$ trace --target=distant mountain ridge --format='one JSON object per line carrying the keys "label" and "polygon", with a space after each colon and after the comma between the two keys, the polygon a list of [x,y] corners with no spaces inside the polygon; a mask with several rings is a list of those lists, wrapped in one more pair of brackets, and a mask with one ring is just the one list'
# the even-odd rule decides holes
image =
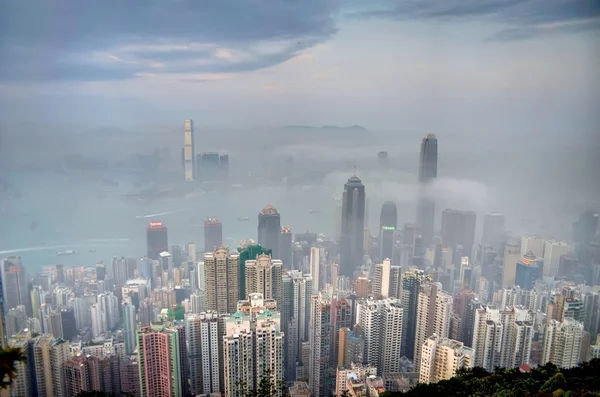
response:
{"label": "distant mountain ridge", "polygon": [[338,132],[369,132],[365,127],[359,125],[355,125],[343,127],[332,125],[318,126],[296,125],[289,125],[281,128],[284,130],[301,131],[299,130],[321,131],[325,131],[329,130]]}

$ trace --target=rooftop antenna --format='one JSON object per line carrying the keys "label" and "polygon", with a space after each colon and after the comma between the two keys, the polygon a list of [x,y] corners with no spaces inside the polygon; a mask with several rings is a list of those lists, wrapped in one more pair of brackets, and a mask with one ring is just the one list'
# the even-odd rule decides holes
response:
{"label": "rooftop antenna", "polygon": [[356,158],[354,159],[353,168],[354,176],[356,176]]}

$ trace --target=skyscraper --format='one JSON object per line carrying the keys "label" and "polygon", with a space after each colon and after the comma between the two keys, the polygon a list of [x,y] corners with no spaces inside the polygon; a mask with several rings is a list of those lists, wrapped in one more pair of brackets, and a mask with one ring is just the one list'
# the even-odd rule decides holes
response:
{"label": "skyscraper", "polygon": [[136,315],[135,306],[131,304],[123,303],[122,306],[123,328],[124,328],[126,353],[130,355],[135,351],[136,345],[136,336],[137,320]]}
{"label": "skyscraper", "polygon": [[342,226],[340,246],[340,262],[339,275],[342,276],[352,277],[355,270],[361,265],[363,258],[365,219],[365,187],[357,176],[353,174],[344,185],[344,189],[342,203]]}
{"label": "skyscraper", "polygon": [[418,369],[419,375],[419,383],[434,383],[454,377],[460,368],[469,368],[473,367],[474,350],[468,347],[461,342],[454,340],[440,337],[435,334],[427,338],[422,347],[420,368]]}
{"label": "skyscraper", "polygon": [[524,254],[530,251],[537,257],[542,258],[544,255],[545,239],[539,236],[523,235],[521,241],[521,253]]}
{"label": "skyscraper", "polygon": [[449,209],[445,209],[442,214],[442,231],[441,229],[442,243],[443,247],[455,249],[456,245],[461,245],[463,248],[463,255],[471,258],[475,238],[476,220],[476,213],[469,211],[460,211]]}
{"label": "skyscraper", "polygon": [[293,245],[292,236],[292,232],[290,226],[281,226],[280,245],[280,251],[279,251],[284,268],[293,269],[293,262],[292,243]]}
{"label": "skyscraper", "polygon": [[168,251],[168,247],[167,228],[162,222],[150,222],[150,223],[146,230],[147,244],[147,254],[148,258],[155,260],[160,260],[160,252]]}
{"label": "skyscraper", "polygon": [[533,289],[535,281],[542,278],[542,268],[544,264],[542,259],[538,258],[529,250],[522,259],[516,265],[515,285],[516,285],[524,289]]}
{"label": "skyscraper", "polygon": [[277,307],[283,304],[282,297],[282,270],[283,268],[281,260],[272,260],[270,256],[265,254],[257,255],[256,260],[248,260],[245,262],[246,272],[246,297],[253,293],[261,293],[265,299],[273,299],[277,301]]}
{"label": "skyscraper", "polygon": [[193,120],[189,119],[184,120],[184,149],[183,153],[184,157],[184,163],[185,181],[193,181],[194,177],[195,165],[194,166],[195,158],[194,131],[193,124]]}
{"label": "skyscraper", "polygon": [[204,222],[204,248],[205,252],[211,252],[222,245],[222,223],[218,221],[216,217],[208,217]]}
{"label": "skyscraper", "polygon": [[369,298],[358,303],[357,312],[357,320],[364,338],[364,354],[363,361],[376,366],[378,373],[399,372],[401,361],[401,348],[403,321],[403,309],[400,301],[395,299],[375,300]]}
{"label": "skyscraper", "polygon": [[404,310],[404,315],[401,350],[402,348],[402,355],[412,360],[415,353],[415,328],[416,324],[419,290],[421,285],[430,282],[431,278],[422,271],[417,269],[411,269],[402,275],[402,303]]}
{"label": "skyscraper", "polygon": [[238,276],[239,274],[238,297],[239,300],[246,300],[246,289],[245,264],[247,260],[255,260],[258,255],[264,254],[268,255],[272,255],[272,250],[265,248],[258,244],[255,244],[253,240],[248,240],[243,243],[237,250],[239,254],[239,269]]}
{"label": "skyscraper", "polygon": [[375,265],[373,281],[372,287],[374,295],[386,298],[390,297],[391,273],[391,264],[389,259],[385,259],[383,263]]}
{"label": "skyscraper", "polygon": [[396,264],[395,259],[393,256],[396,237],[397,219],[397,211],[395,203],[391,202],[385,202],[382,206],[380,217],[379,242],[380,253],[379,258],[382,262],[385,258],[390,259],[393,264]]}
{"label": "skyscraper", "polygon": [[488,245],[493,247],[497,252],[500,248],[505,230],[505,216],[500,213],[490,213],[485,215],[484,220],[483,228],[482,243],[484,246]]}
{"label": "skyscraper", "polygon": [[55,339],[51,334],[45,334],[36,338],[33,344],[33,365],[36,382],[36,389],[33,395],[41,397],[51,397],[64,395],[64,363],[71,357],[71,353],[68,342],[60,338]]}
{"label": "skyscraper", "polygon": [[452,317],[453,309],[453,301],[452,297],[443,291],[440,283],[425,284],[420,286],[419,290],[415,328],[415,343],[414,348],[415,356],[414,360],[415,368],[420,368],[420,356],[422,352],[422,347],[428,337],[435,334],[443,338],[448,338],[450,329],[450,321]]}
{"label": "skyscraper", "polygon": [[263,247],[271,250],[273,259],[281,259],[279,254],[280,244],[280,236],[281,232],[280,215],[276,209],[272,205],[268,205],[260,211],[258,215],[258,244]]}
{"label": "skyscraper", "polygon": [[565,242],[553,240],[547,240],[545,243],[544,251],[543,272],[545,276],[551,276],[556,277],[559,273],[559,266],[562,255],[567,255],[571,250],[571,245]]}
{"label": "skyscraper", "polygon": [[190,370],[190,386],[192,395],[216,393],[220,391],[220,378],[221,358],[219,354],[219,345],[224,335],[219,335],[219,321],[224,321],[224,317],[220,317],[213,312],[199,314],[186,316],[186,331],[188,359]]}
{"label": "skyscraper", "polygon": [[4,286],[4,299],[5,311],[15,308],[20,305],[24,306],[28,315],[32,316],[32,310],[28,285],[28,281],[24,267],[20,265],[14,264],[5,269],[4,270],[4,278],[3,282]]}
{"label": "skyscraper", "polygon": [[575,366],[579,363],[584,331],[582,323],[570,318],[565,318],[562,322],[551,320],[545,331],[542,359],[544,363],[550,362],[561,368],[571,368]]}
{"label": "skyscraper", "polygon": [[237,311],[237,304],[239,297],[238,283],[239,277],[239,254],[230,254],[226,248],[221,247],[212,252],[204,254],[204,266],[206,290],[205,292],[206,300],[206,309],[210,311],[215,311],[219,314],[234,313]]}
{"label": "skyscraper", "polygon": [[418,204],[417,223],[420,227],[424,245],[427,246],[433,242],[435,211],[435,203],[431,198],[426,195],[426,185],[437,177],[438,155],[438,143],[435,134],[428,134],[422,139],[421,146],[419,169],[419,182],[421,185],[420,199]]}
{"label": "skyscraper", "polygon": [[310,334],[309,338],[310,344],[309,375],[309,386],[313,396],[327,396],[330,394],[329,385],[329,360],[331,337],[331,302],[325,294],[321,293],[311,297]]}
{"label": "skyscraper", "polygon": [[179,340],[179,333],[175,330],[168,328],[162,323],[153,322],[150,327],[145,327],[137,331],[137,343],[140,383],[141,395],[147,397],[180,397],[182,396],[180,344],[185,342]]}
{"label": "skyscraper", "polygon": [[515,285],[516,269],[516,263],[520,260],[521,256],[521,244],[518,240],[507,241],[504,248],[503,263],[503,272],[502,276],[503,280],[503,286],[509,288]]}

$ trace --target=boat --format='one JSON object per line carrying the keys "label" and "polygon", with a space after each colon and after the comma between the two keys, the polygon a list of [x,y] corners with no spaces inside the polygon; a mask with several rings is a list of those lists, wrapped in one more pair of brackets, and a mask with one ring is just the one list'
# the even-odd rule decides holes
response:
{"label": "boat", "polygon": [[319,210],[311,209],[309,211],[310,214],[317,214],[321,212]]}
{"label": "boat", "polygon": [[57,252],[57,256],[63,256],[72,255],[76,254],[76,251],[72,250],[67,250],[65,251],[61,251]]}
{"label": "boat", "polygon": [[238,221],[248,221],[249,219],[249,217],[238,217]]}

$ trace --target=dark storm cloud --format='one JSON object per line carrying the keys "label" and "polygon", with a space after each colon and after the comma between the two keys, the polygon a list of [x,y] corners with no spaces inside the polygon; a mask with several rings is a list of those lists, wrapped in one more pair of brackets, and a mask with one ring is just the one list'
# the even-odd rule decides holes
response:
{"label": "dark storm cloud", "polygon": [[488,39],[501,41],[529,39],[550,32],[569,32],[596,29],[600,29],[600,1],[596,0],[445,0],[393,1],[383,0],[376,3],[378,5],[366,10],[353,11],[350,15],[360,18],[386,18],[399,20],[416,19],[436,19],[440,20],[472,18],[476,17],[487,18],[492,22],[513,25],[512,27],[494,34]]}
{"label": "dark storm cloud", "polygon": [[[160,72],[216,73],[257,69],[270,66],[290,59],[302,50],[331,37],[335,31],[332,15],[335,2],[319,0],[287,1],[252,0],[127,0],[47,0],[39,2],[16,0],[0,0],[0,64],[0,81],[72,79],[97,80],[130,77],[154,67]],[[224,59],[215,55],[218,46],[238,51],[244,56]],[[274,41],[287,44],[265,51],[260,47]],[[210,44],[214,47],[194,47],[194,43]]]}

